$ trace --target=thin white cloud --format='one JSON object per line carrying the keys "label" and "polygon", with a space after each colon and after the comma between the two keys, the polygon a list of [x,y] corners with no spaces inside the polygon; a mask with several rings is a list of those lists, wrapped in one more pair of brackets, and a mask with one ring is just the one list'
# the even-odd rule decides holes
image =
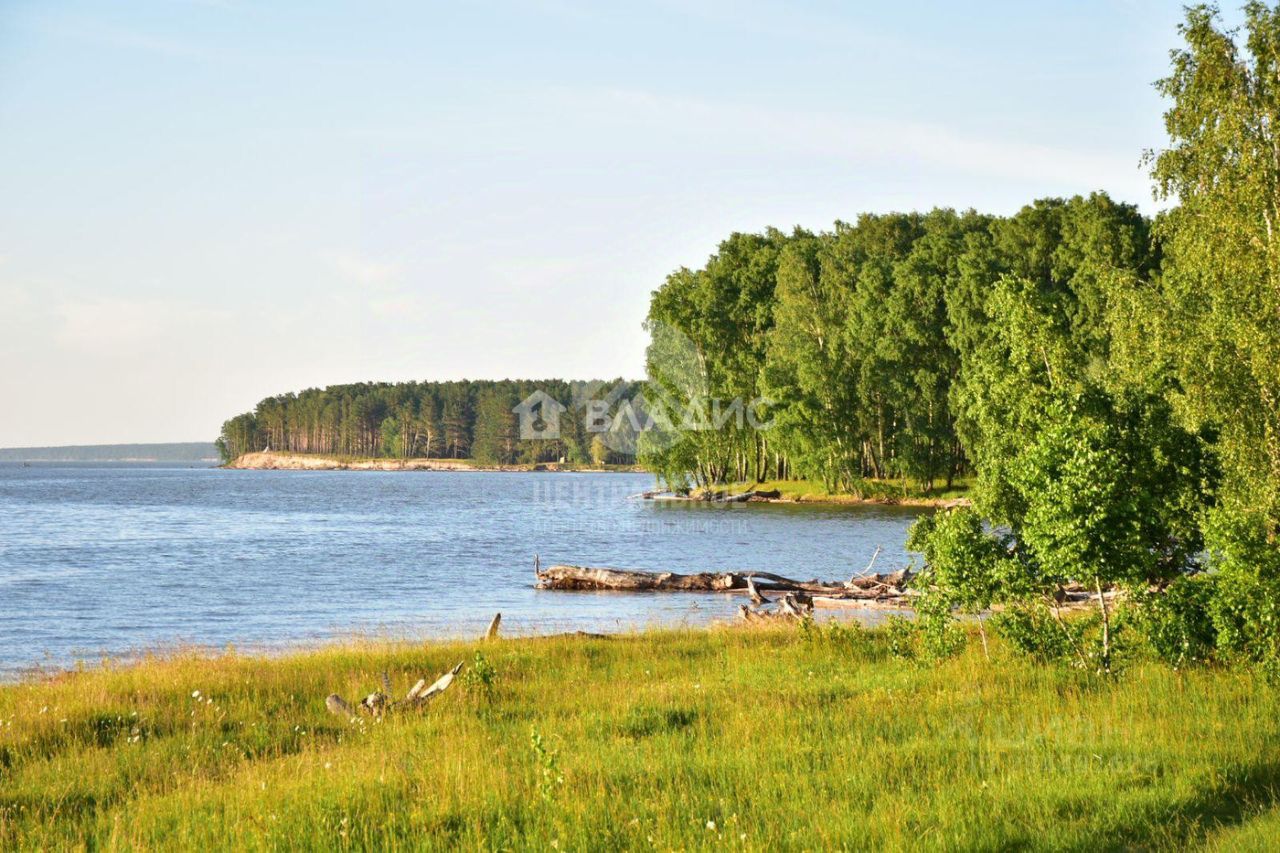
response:
{"label": "thin white cloud", "polygon": [[562,97],[581,101],[581,108],[628,116],[632,122],[663,123],[678,128],[683,139],[691,133],[703,135],[707,145],[723,145],[758,153],[804,157],[821,157],[837,162],[865,163],[869,159],[888,165],[921,165],[946,169],[958,175],[972,175],[1021,181],[1082,182],[1093,187],[1130,186],[1139,174],[1138,157],[1119,158],[1107,151],[1061,147],[1045,141],[1009,139],[1007,135],[980,137],[941,124],[872,115],[853,117],[840,113],[739,106],[632,90],[609,89],[592,92],[563,92]]}
{"label": "thin white cloud", "polygon": [[112,298],[67,299],[58,304],[54,312],[58,322],[53,339],[58,346],[70,351],[105,356],[131,355],[166,345],[190,340],[193,333],[215,327],[233,318],[230,310],[164,301]]}
{"label": "thin white cloud", "polygon": [[828,171],[833,177],[858,173],[909,177],[922,172],[945,173],[949,183],[1000,180],[1056,191],[1063,186],[1108,190],[1132,199],[1149,197],[1149,185],[1140,167],[1138,152],[1062,145],[1051,138],[1034,138],[995,125],[989,135],[923,119],[848,110],[789,109],[752,102],[713,101],[641,90],[585,86],[545,86],[523,88],[505,109],[490,111],[442,134],[437,126],[412,120],[400,125],[366,125],[346,131],[361,144],[384,149],[411,149],[426,165],[456,157],[476,158],[480,153],[534,165],[596,163],[602,150],[618,161],[701,164],[701,174],[712,175],[724,168],[763,174],[798,163]]}

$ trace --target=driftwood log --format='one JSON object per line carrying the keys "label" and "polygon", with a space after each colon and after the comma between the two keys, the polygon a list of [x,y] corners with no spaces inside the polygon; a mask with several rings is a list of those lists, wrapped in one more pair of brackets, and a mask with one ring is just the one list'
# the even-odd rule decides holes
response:
{"label": "driftwood log", "polygon": [[746,593],[757,605],[768,602],[762,593],[769,591],[804,594],[810,605],[818,605],[827,601],[871,601],[900,604],[909,594],[907,588],[912,573],[906,569],[891,573],[858,576],[844,582],[803,581],[768,572],[711,572],[685,574],[564,565],[555,565],[543,569],[535,563],[536,588],[551,590],[580,590],[638,592],[673,591]]}
{"label": "driftwood log", "polygon": [[429,686],[425,679],[419,679],[407,693],[403,700],[396,701],[392,699],[390,680],[386,672],[382,672],[382,689],[374,691],[359,701],[354,708],[347,700],[337,694],[330,694],[325,701],[326,709],[338,716],[355,717],[357,712],[379,717],[393,710],[420,708],[448,688],[464,664],[460,662]]}

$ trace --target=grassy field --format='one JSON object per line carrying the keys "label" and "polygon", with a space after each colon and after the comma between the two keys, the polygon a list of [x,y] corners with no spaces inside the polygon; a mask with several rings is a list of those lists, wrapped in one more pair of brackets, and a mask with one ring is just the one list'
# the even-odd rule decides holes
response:
{"label": "grassy field", "polygon": [[[1280,691],[1246,671],[1175,671],[1136,663],[1116,680],[1014,661],[997,646],[989,663],[978,651],[934,666],[889,658],[880,632],[784,629],[651,633],[603,639],[570,637],[463,644],[335,647],[281,658],[181,657],[0,687],[0,848],[491,848],[576,850],[622,848],[1101,848],[1203,846],[1218,849],[1264,849],[1280,839]],[[477,650],[491,676],[461,680],[423,712],[355,722],[327,714],[322,700],[332,690],[353,698],[374,688],[385,668],[397,692],[464,659],[473,673]]]}

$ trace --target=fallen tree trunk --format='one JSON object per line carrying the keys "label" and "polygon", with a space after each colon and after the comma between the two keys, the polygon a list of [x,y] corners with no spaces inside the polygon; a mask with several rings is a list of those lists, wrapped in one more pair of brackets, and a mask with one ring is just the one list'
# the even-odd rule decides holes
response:
{"label": "fallen tree trunk", "polygon": [[731,573],[704,573],[687,575],[668,572],[658,573],[641,571],[557,565],[536,570],[536,587],[540,589],[571,590],[660,591],[724,591],[740,587],[745,590],[745,580]]}
{"label": "fallen tree trunk", "polygon": [[748,594],[757,603],[764,603],[761,591],[800,593],[832,599],[880,600],[901,598],[907,595],[906,588],[912,574],[907,570],[856,578],[846,582],[800,581],[769,572],[712,572],[685,574],[564,565],[551,566],[545,569],[535,564],[536,588],[551,590],[581,590],[635,592],[668,591],[712,592],[740,592]]}

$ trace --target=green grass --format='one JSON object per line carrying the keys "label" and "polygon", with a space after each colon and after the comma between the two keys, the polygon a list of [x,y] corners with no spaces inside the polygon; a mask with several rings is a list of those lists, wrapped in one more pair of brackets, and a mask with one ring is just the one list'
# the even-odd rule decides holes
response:
{"label": "green grass", "polygon": [[[1208,846],[1232,850],[1270,847],[1280,830],[1280,691],[1246,670],[1175,671],[1159,665],[1135,664],[1116,680],[1016,661],[998,647],[990,663],[976,650],[936,666],[891,659],[878,632],[717,629],[703,632],[658,632],[604,639],[561,638],[509,640],[492,644],[368,645],[330,648],[276,659],[181,657],[0,687],[0,848],[447,848],[584,849],[1075,848]],[[332,690],[353,698],[374,688],[386,668],[398,694],[422,674],[431,678],[479,649],[497,673],[489,690],[460,681],[424,712],[356,723],[326,714],[322,700]]]}
{"label": "green grass", "polygon": [[958,480],[948,489],[943,481],[926,493],[915,482],[907,481],[904,488],[904,481],[900,479],[888,479],[874,480],[869,479],[861,482],[858,491],[832,491],[818,480],[770,480],[758,483],[754,482],[740,483],[721,488],[731,493],[739,493],[750,490],[778,491],[782,499],[800,502],[849,503],[877,502],[900,503],[939,503],[969,496],[970,481],[966,479]]}

